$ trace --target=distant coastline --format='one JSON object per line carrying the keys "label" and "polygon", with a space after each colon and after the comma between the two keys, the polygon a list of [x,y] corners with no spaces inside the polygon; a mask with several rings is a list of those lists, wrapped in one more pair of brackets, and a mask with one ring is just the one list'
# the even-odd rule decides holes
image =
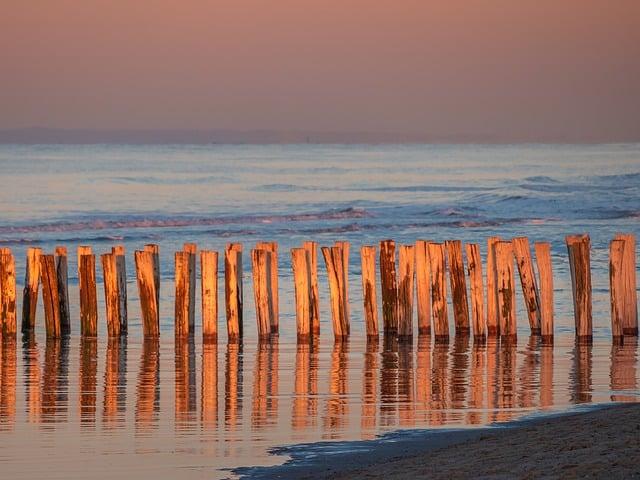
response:
{"label": "distant coastline", "polygon": [[626,143],[640,142],[640,136],[621,135],[615,138],[609,136],[605,137],[553,135],[544,137],[524,135],[507,137],[499,134],[481,133],[464,133],[445,135],[426,133],[342,132],[317,132],[297,130],[270,130],[266,129],[244,130],[206,129],[68,129],[41,127],[24,127],[26,128],[0,129],[0,144],[192,144],[200,145],[219,144],[404,144],[421,143],[444,144],[511,144],[524,143],[569,144]]}

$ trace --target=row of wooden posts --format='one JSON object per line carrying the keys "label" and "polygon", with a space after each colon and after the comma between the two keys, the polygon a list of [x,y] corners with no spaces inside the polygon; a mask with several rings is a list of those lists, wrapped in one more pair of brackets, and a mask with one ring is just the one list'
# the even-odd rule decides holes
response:
{"label": "row of wooden posts", "polygon": [[[419,240],[413,245],[399,245],[396,263],[396,244],[392,239],[380,242],[379,261],[383,328],[384,334],[408,339],[413,333],[414,289],[417,302],[418,334],[433,334],[437,342],[449,339],[446,272],[448,272],[456,335],[473,335],[477,340],[496,335],[508,341],[516,338],[516,294],[514,259],[518,271],[531,333],[552,342],[554,332],[553,281],[550,243],[534,243],[537,276],[528,239],[522,236],[508,241],[492,236],[487,242],[486,278],[483,270],[479,244],[465,244],[466,269],[461,241],[455,240],[441,243]],[[35,328],[38,291],[41,283],[47,336],[53,338],[69,333],[71,328],[68,287],[67,249],[58,246],[53,254],[45,254],[38,248],[28,248],[22,314],[22,333],[29,333]],[[620,342],[625,335],[638,335],[635,240],[632,234],[618,234],[610,244],[610,267],[611,325],[614,341]],[[310,341],[320,334],[317,243],[310,241],[290,250],[295,291],[297,335],[299,342]],[[265,338],[279,333],[278,245],[274,242],[259,242],[251,252],[253,284],[258,337]],[[572,284],[576,336],[579,341],[590,341],[592,336],[592,303],[589,235],[566,236]],[[348,275],[350,243],[342,241],[321,249],[327,269],[334,337],[341,340],[350,334],[349,289]],[[102,263],[108,336],[116,337],[127,332],[127,301],[125,247],[118,246],[100,257]],[[195,329],[196,275],[196,245],[188,242],[181,251],[175,253],[175,335],[180,338],[193,336]],[[158,245],[148,245],[134,254],[144,336],[159,336],[160,271]],[[231,243],[226,246],[224,262],[226,319],[229,342],[239,342],[243,336],[242,244]],[[95,256],[90,247],[80,246],[77,252],[81,336],[97,337],[98,323]],[[218,252],[201,249],[200,258],[203,339],[216,341],[218,334]],[[0,251],[0,310],[3,335],[15,335],[17,330],[15,263],[11,250],[3,247]],[[376,277],[376,247],[363,245],[361,251],[364,315],[367,338],[379,337]],[[467,277],[470,284],[471,310],[468,302]]]}

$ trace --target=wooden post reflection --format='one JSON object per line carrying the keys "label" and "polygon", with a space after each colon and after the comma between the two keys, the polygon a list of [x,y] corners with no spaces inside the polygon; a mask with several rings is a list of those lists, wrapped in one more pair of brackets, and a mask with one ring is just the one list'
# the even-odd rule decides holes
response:
{"label": "wooden post reflection", "polygon": [[298,343],[296,347],[295,372],[294,386],[295,394],[292,406],[292,417],[291,422],[293,430],[299,430],[317,425],[317,377],[318,373],[317,350],[317,343],[306,343],[302,344]]}
{"label": "wooden post reflection", "polygon": [[416,408],[420,414],[418,420],[424,423],[427,423],[428,413],[430,408],[431,394],[431,384],[430,380],[431,374],[431,335],[419,335],[418,340],[416,360]]}
{"label": "wooden post reflection", "polygon": [[35,339],[35,335],[32,332],[23,336],[22,354],[23,354],[25,396],[26,406],[27,421],[31,423],[37,423],[40,421],[41,399],[40,383],[41,381],[38,346]]}
{"label": "wooden post reflection", "polygon": [[190,335],[186,337],[175,337],[175,380],[174,384],[175,388],[175,425],[177,429],[185,428],[195,420],[196,408],[196,383],[195,350],[194,337]]}
{"label": "wooden post reflection", "polygon": [[446,422],[446,415],[445,411],[448,407],[447,389],[448,381],[448,356],[449,344],[435,341],[433,349],[431,381],[431,401],[430,424],[435,426],[442,425]]}
{"label": "wooden post reflection", "polygon": [[577,339],[573,352],[573,368],[570,377],[571,403],[590,403],[592,400],[592,345],[585,343],[581,339]]}
{"label": "wooden post reflection", "polygon": [[80,421],[82,425],[95,425],[96,415],[96,400],[97,396],[96,392],[97,382],[97,339],[94,337],[82,337],[80,345],[79,389],[79,399]]}
{"label": "wooden post reflection", "polygon": [[530,408],[535,406],[535,397],[539,387],[536,383],[536,379],[539,367],[539,349],[540,339],[539,335],[533,334],[529,336],[518,378],[518,405],[522,408]]}
{"label": "wooden post reflection", "polygon": [[203,429],[216,429],[218,425],[218,348],[217,341],[212,340],[203,342],[201,382],[201,418]]}
{"label": "wooden post reflection", "polygon": [[[485,406],[485,378],[487,346],[485,342],[474,342],[471,349],[469,387],[469,399],[468,403],[469,411],[467,415],[467,422],[472,425],[477,425],[483,423],[483,413]],[[488,388],[487,395],[489,395]]]}
{"label": "wooden post reflection", "polygon": [[612,344],[611,351],[610,386],[612,391],[611,400],[618,402],[634,402],[638,400],[638,396],[635,393],[637,389],[637,337],[625,336],[623,345]]}
{"label": "wooden post reflection", "polygon": [[137,385],[136,414],[135,412],[136,430],[141,431],[146,431],[151,429],[156,423],[159,410],[160,387],[159,378],[160,367],[159,346],[159,339],[156,337],[146,336],[143,341]]}
{"label": "wooden post reflection", "polygon": [[380,426],[396,426],[397,405],[398,393],[398,341],[396,335],[385,335],[383,338],[383,349],[381,361],[380,386]]}
{"label": "wooden post reflection", "polygon": [[121,423],[124,421],[124,415],[126,407],[126,353],[127,349],[126,336],[119,337],[108,337],[107,344],[104,378],[103,421],[108,425],[116,422]]}
{"label": "wooden post reflection", "polygon": [[348,401],[346,397],[348,390],[348,343],[345,341],[336,341],[334,344],[331,357],[331,364],[329,374],[329,394],[326,405],[326,411],[324,421],[324,433],[323,438],[339,438],[347,425],[348,413]]}
{"label": "wooden post reflection", "polygon": [[457,411],[461,411],[466,408],[467,386],[468,378],[469,360],[468,356],[470,339],[468,335],[456,335],[453,346],[452,353],[452,365],[450,379],[450,390],[451,408]]}
{"label": "wooden post reflection", "polygon": [[498,396],[499,388],[498,379],[499,351],[499,338],[491,335],[489,335],[487,341],[486,369],[487,408],[489,415],[488,422],[495,422],[497,418]]}
{"label": "wooden post reflection", "polygon": [[398,398],[399,404],[398,409],[400,426],[405,427],[411,427],[415,425],[415,391],[414,380],[413,349],[413,343],[410,339],[409,341],[400,341],[398,348]]}
{"label": "wooden post reflection", "polygon": [[361,427],[364,437],[374,437],[377,420],[377,396],[378,398],[377,385],[379,343],[377,339],[367,342],[364,360],[362,391]]}
{"label": "wooden post reflection", "polygon": [[6,336],[2,338],[1,344],[2,348],[1,357],[0,390],[0,430],[6,430],[11,429],[15,423],[16,405],[16,369],[17,365],[16,340],[15,336]]}
{"label": "wooden post reflection", "polygon": [[513,418],[513,411],[516,401],[516,363],[517,343],[514,341],[507,341],[501,343],[499,351],[498,364],[498,388],[496,421],[501,422],[507,421]]}
{"label": "wooden post reflection", "polygon": [[225,362],[225,428],[229,431],[234,431],[241,421],[242,409],[242,400],[243,396],[242,391],[243,382],[242,369],[242,343],[228,343],[227,346]]}
{"label": "wooden post reflection", "polygon": [[257,429],[261,429],[270,424],[276,423],[277,419],[277,411],[278,403],[277,399],[278,389],[278,339],[275,337],[268,340],[259,342],[256,351],[256,358],[254,366],[254,377],[252,397],[252,428]]}
{"label": "wooden post reflection", "polygon": [[546,342],[541,345],[540,362],[540,406],[545,409],[552,407],[554,403],[553,392],[554,357],[554,347],[552,343]]}
{"label": "wooden post reflection", "polygon": [[66,421],[66,415],[68,404],[68,371],[69,341],[67,336],[60,338],[47,338],[46,343],[42,377],[41,400],[41,413],[40,418],[43,423],[63,422]]}

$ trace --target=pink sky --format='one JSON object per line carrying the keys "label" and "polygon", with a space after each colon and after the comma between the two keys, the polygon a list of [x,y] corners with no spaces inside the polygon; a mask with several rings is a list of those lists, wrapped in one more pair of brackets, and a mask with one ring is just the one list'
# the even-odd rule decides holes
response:
{"label": "pink sky", "polygon": [[436,135],[495,135],[509,139],[640,139],[640,0],[321,0],[174,0],[4,0],[0,17],[0,129],[38,125],[65,128],[305,129],[314,131],[428,133]]}

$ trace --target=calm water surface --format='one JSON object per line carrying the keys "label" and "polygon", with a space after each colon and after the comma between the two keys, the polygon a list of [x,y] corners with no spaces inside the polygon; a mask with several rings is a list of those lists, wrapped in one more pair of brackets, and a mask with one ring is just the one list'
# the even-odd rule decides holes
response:
{"label": "calm water surface", "polygon": [[[0,380],[0,470],[10,478],[110,477],[121,474],[156,478],[229,476],[222,468],[282,462],[268,453],[269,447],[300,442],[370,438],[400,428],[471,427],[551,410],[559,412],[577,404],[638,400],[638,344],[610,345],[607,244],[617,231],[640,234],[640,145],[577,146],[0,146],[3,187],[0,191],[0,244],[15,252],[21,293],[25,248],[37,245],[50,252],[58,243],[68,246],[73,329],[70,339],[46,342],[40,303],[35,338],[2,341]],[[552,242],[557,336],[555,346],[543,346],[530,337],[522,297],[518,297],[518,345],[477,344],[457,338],[444,346],[416,336],[412,344],[380,340],[379,344],[365,344],[358,247],[390,237],[399,242],[454,239],[480,243],[484,255],[487,236],[523,236]],[[278,342],[257,344],[250,269],[245,266],[245,344],[228,346],[222,317],[219,345],[202,345],[198,329],[194,343],[173,344],[173,254],[186,240],[220,252],[227,241],[243,241],[246,251],[258,240],[277,240],[280,245],[281,334]],[[351,241],[350,290],[352,337],[347,344],[333,344],[325,268],[320,263],[321,335],[318,345],[296,345],[293,285],[288,250],[311,238],[325,245],[339,239]],[[98,287],[100,322],[98,341],[80,340],[75,246],[89,243],[99,254],[122,242],[127,249],[130,334],[126,341],[107,342],[102,287]],[[594,345],[574,345],[572,307],[564,234],[582,232],[591,233],[594,298]],[[149,241],[160,244],[162,273],[160,342],[143,342],[132,253]]]}

